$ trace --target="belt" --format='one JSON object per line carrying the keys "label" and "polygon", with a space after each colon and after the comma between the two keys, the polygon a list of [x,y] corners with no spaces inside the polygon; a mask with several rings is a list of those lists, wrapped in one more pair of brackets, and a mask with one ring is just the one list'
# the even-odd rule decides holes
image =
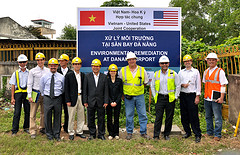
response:
{"label": "belt", "polygon": [[195,92],[191,92],[187,93],[183,92],[180,92],[180,94],[183,93],[181,94],[188,95],[192,95],[197,93]]}
{"label": "belt", "polygon": [[51,97],[47,95],[43,95],[52,99],[55,99],[61,96],[62,95]]}
{"label": "belt", "polygon": [[169,97],[169,95],[167,94],[158,94],[159,96],[164,97]]}
{"label": "belt", "polygon": [[33,89],[31,90],[35,91],[40,92],[39,90]]}
{"label": "belt", "polygon": [[78,96],[82,95],[80,94],[82,93],[78,93]]}

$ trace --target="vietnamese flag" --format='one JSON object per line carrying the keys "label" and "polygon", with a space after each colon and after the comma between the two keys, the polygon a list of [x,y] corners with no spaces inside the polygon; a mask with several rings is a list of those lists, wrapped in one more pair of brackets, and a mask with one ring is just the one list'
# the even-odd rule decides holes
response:
{"label": "vietnamese flag", "polygon": [[98,26],[105,25],[105,11],[80,11],[80,26]]}

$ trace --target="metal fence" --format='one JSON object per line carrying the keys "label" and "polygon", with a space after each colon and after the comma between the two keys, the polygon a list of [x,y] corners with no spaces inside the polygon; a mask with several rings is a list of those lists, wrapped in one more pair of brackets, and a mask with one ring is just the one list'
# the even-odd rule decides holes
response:
{"label": "metal fence", "polygon": [[25,54],[31,62],[32,61],[33,61],[36,54],[36,53],[41,52],[45,54],[47,60],[54,57],[58,59],[61,54],[65,53],[69,55],[70,59],[74,58],[76,55],[76,41],[58,40],[17,40],[8,39],[4,40],[0,40],[0,61],[16,61],[19,54]]}

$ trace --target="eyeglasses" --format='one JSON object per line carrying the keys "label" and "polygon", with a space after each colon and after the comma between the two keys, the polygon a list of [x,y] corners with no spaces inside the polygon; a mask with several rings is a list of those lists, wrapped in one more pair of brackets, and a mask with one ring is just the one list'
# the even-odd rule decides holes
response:
{"label": "eyeglasses", "polygon": [[23,62],[18,62],[21,63],[26,63],[28,61],[21,61]]}
{"label": "eyeglasses", "polygon": [[159,64],[165,65],[169,63],[167,62],[164,62],[162,63]]}

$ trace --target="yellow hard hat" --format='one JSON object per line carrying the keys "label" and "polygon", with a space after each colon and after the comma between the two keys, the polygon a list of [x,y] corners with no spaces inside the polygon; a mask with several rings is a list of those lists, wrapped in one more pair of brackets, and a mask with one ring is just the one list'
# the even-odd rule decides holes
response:
{"label": "yellow hard hat", "polygon": [[42,53],[40,52],[35,55],[35,60],[44,59],[45,59],[45,55]]}
{"label": "yellow hard hat", "polygon": [[72,65],[74,63],[82,63],[82,61],[79,57],[75,57],[72,61]]}
{"label": "yellow hard hat", "polygon": [[101,66],[101,61],[98,59],[94,59],[91,64],[93,66]]}
{"label": "yellow hard hat", "polygon": [[108,69],[110,71],[118,71],[118,69],[117,65],[113,64],[111,64]]}
{"label": "yellow hard hat", "polygon": [[65,60],[69,61],[69,56],[66,54],[62,54],[58,60]]}
{"label": "yellow hard hat", "polygon": [[185,55],[183,58],[183,63],[185,61],[192,60],[192,57],[189,55]]}
{"label": "yellow hard hat", "polygon": [[59,64],[57,59],[55,58],[51,58],[48,62],[48,64],[57,64],[58,65]]}

